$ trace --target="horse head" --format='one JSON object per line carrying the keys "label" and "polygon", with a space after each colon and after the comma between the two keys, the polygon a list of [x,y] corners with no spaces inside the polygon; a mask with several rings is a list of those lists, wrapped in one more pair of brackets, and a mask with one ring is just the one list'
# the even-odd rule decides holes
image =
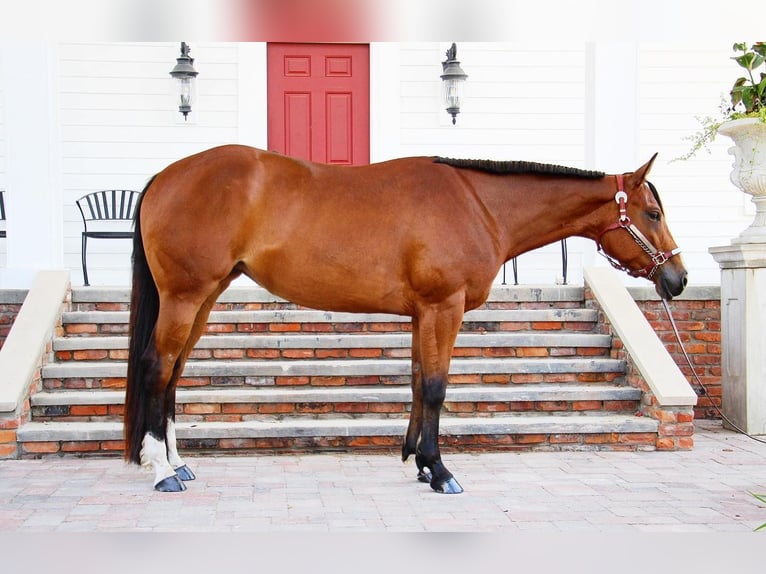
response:
{"label": "horse head", "polygon": [[616,176],[617,184],[614,199],[616,206],[617,218],[603,229],[596,240],[599,251],[607,258],[614,267],[636,277],[643,277],[653,282],[658,295],[667,301],[682,293],[687,283],[687,273],[680,256],[680,251],[667,226],[663,207],[656,189],[646,178],[657,155],[656,154],[635,172]]}

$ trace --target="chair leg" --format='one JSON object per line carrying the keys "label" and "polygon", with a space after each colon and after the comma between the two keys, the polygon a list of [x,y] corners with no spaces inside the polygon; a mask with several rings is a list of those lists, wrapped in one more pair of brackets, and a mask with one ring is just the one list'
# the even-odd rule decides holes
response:
{"label": "chair leg", "polygon": [[514,285],[518,285],[518,268],[517,259],[515,256],[512,260],[512,265],[514,280]]}
{"label": "chair leg", "polygon": [[86,258],[87,241],[87,237],[83,232],[82,237],[81,257],[83,273],[84,283],[85,286],[89,286],[89,282],[88,278]]}
{"label": "chair leg", "polygon": [[568,264],[568,253],[567,242],[566,238],[561,240],[562,266],[562,274],[563,284],[567,286]]}

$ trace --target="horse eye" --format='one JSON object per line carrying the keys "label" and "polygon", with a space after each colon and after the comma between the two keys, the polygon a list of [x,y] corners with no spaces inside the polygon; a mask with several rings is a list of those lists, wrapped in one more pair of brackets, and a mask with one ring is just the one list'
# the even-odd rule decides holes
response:
{"label": "horse eye", "polygon": [[661,219],[661,213],[657,211],[650,211],[652,212],[648,212],[648,216],[651,221],[654,222],[659,222]]}

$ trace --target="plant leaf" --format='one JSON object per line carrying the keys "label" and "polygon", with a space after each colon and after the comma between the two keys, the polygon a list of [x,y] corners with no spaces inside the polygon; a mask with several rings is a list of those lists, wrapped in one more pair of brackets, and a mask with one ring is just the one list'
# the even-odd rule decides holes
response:
{"label": "plant leaf", "polygon": [[[748,493],[751,494],[751,495],[761,502],[766,504],[766,494],[758,494],[751,492]],[[754,532],[755,531],[766,530],[766,523],[765,523],[755,528]]]}
{"label": "plant leaf", "polygon": [[742,100],[742,95],[743,87],[747,80],[743,77],[739,77],[735,82],[730,93],[731,101],[732,106],[737,106]]}
{"label": "plant leaf", "polygon": [[734,84],[734,87],[739,87],[744,85],[747,81],[748,80],[744,77],[741,77],[737,79]]}
{"label": "plant leaf", "polygon": [[742,97],[743,87],[740,85],[735,84],[733,88],[730,93],[732,106],[736,107],[742,101]]}
{"label": "plant leaf", "polygon": [[760,99],[762,98],[766,90],[766,74],[761,74],[762,78],[760,82],[757,86],[756,88],[758,97]]}
{"label": "plant leaf", "polygon": [[756,42],[752,47],[751,49],[755,52],[759,54],[764,57],[766,57],[766,43],[762,42]]}
{"label": "plant leaf", "polygon": [[753,63],[757,55],[754,53],[750,52],[744,54],[740,56],[731,57],[731,59],[735,60],[740,66],[746,69],[751,70],[755,67]]}
{"label": "plant leaf", "polygon": [[747,87],[742,89],[742,101],[746,108],[746,111],[749,112],[753,110],[755,106],[756,96],[754,89],[750,87]]}

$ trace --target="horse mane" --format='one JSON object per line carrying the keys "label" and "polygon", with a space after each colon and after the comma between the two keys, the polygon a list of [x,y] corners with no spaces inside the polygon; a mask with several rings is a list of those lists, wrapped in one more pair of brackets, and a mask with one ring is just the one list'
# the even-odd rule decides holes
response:
{"label": "horse mane", "polygon": [[499,175],[516,174],[528,174],[561,176],[584,179],[599,179],[605,176],[605,172],[587,170],[551,164],[547,164],[525,161],[504,161],[469,159],[459,159],[443,157],[436,157],[432,160],[436,163],[441,163],[462,169],[471,169]]}

